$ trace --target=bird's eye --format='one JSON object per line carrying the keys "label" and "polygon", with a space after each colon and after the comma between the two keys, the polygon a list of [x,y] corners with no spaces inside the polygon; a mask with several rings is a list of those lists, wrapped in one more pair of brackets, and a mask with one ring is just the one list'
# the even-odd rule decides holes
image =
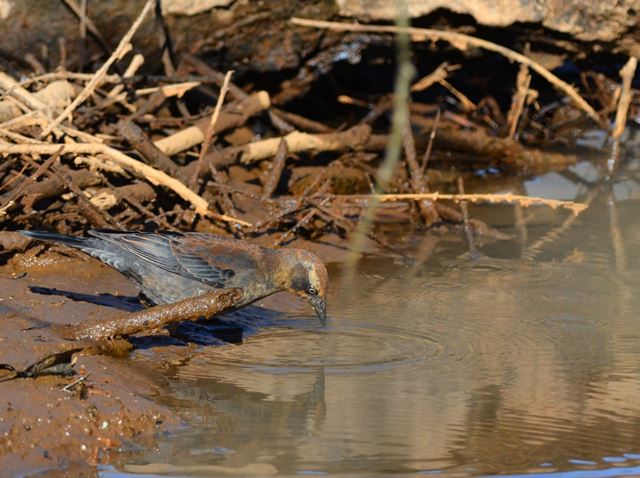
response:
{"label": "bird's eye", "polygon": [[312,295],[316,295],[317,293],[316,289],[312,288],[311,287],[308,291],[309,294]]}

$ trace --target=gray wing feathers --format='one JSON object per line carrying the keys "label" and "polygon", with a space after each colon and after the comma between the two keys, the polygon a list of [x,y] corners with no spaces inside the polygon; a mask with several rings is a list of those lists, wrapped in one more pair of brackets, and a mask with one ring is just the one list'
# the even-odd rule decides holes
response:
{"label": "gray wing feathers", "polygon": [[155,266],[168,272],[186,277],[216,287],[225,287],[225,281],[234,275],[233,271],[216,267],[209,263],[197,253],[192,253],[176,247],[179,242],[187,236],[180,234],[165,234],[109,233],[97,231],[89,231],[89,234],[108,242],[134,255]]}

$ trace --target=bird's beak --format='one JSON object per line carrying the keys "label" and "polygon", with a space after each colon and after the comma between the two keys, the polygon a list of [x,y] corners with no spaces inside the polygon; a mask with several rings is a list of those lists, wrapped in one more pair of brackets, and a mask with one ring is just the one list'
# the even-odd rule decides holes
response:
{"label": "bird's beak", "polygon": [[326,326],[326,299],[323,297],[317,296],[308,296],[308,299],[317,315],[323,327]]}

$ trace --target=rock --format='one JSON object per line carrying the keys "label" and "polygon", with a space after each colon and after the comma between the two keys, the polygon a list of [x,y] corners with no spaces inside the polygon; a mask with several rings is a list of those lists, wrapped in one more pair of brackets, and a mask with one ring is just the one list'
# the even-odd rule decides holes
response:
{"label": "rock", "polygon": [[[622,0],[615,2],[595,2],[591,0],[533,0],[408,0],[409,15],[413,18],[430,14],[438,9],[446,9],[458,14],[469,14],[479,23],[484,25],[504,27],[517,23],[538,23],[545,27],[556,31],[570,34],[582,41],[596,41],[609,42],[622,40],[623,36],[636,26],[640,9],[640,0]],[[336,0],[342,15],[356,17],[360,19],[389,20],[393,19],[397,13],[395,0]]]}

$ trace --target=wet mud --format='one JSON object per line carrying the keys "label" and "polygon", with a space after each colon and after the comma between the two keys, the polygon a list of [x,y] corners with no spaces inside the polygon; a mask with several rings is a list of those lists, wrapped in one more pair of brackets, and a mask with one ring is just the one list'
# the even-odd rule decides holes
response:
{"label": "wet mud", "polygon": [[[155,392],[154,382],[138,372],[126,358],[79,355],[74,367],[76,374],[72,376],[44,376],[33,379],[26,378],[0,382],[0,475],[11,476],[15,473],[65,469],[114,461],[114,455],[138,448],[141,444],[180,422],[170,410],[155,403],[152,398]],[[111,316],[140,307],[135,300],[137,291],[119,274],[93,260],[66,257],[51,251],[35,258],[28,252],[16,256],[0,270],[0,322],[0,361],[21,370],[37,360],[54,343],[61,345],[61,340],[53,331],[51,325],[77,324],[87,320]]]}

